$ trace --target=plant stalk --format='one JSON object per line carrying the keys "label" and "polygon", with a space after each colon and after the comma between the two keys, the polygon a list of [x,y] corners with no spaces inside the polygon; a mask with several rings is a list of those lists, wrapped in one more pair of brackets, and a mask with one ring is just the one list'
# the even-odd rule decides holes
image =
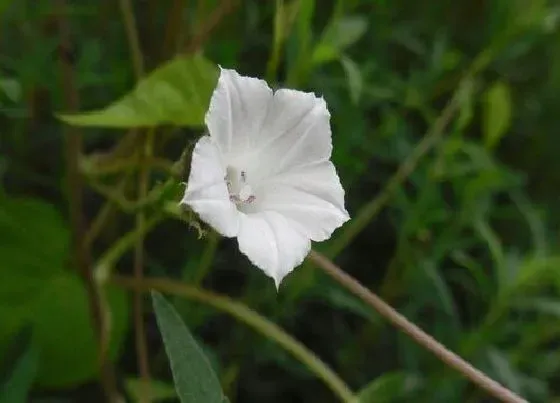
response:
{"label": "plant stalk", "polygon": [[483,389],[493,397],[505,403],[528,403],[527,401],[495,381],[451,351],[395,310],[384,301],[342,270],[327,258],[312,249],[308,257],[314,263],[340,284],[369,305],[401,331],[408,335],[418,344],[433,354],[448,366],[456,370],[476,385]]}
{"label": "plant stalk", "polygon": [[[74,262],[82,277],[87,294],[92,318],[92,323],[98,344],[99,367],[101,384],[107,401],[113,403],[119,401],[119,396],[114,377],[114,370],[107,356],[109,337],[109,319],[107,315],[101,291],[95,281],[91,267],[91,259],[89,247],[85,240],[86,226],[82,211],[83,207],[82,191],[83,187],[83,182],[79,166],[79,160],[82,153],[82,139],[81,132],[74,127],[64,126],[64,132],[66,153],[67,175],[67,183],[69,202],[69,210],[72,232],[72,242],[75,253]],[[79,108],[79,95],[75,83],[75,78],[71,57],[73,50],[69,26],[65,18],[67,14],[67,6],[65,0],[56,0],[59,41],[59,61],[65,107],[70,112],[77,112]]]}

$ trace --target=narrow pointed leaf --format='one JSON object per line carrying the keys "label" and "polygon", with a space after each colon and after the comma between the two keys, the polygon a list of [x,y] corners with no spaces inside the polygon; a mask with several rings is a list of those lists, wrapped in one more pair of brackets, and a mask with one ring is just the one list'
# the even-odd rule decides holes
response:
{"label": "narrow pointed leaf", "polygon": [[349,93],[352,101],[356,106],[359,102],[363,87],[363,79],[362,74],[358,65],[351,59],[347,57],[343,56],[340,59],[341,64],[345,72],[347,80]]}
{"label": "narrow pointed leaf", "polygon": [[[175,399],[177,395],[173,385],[157,380],[151,380],[148,385],[149,397],[149,401],[154,403],[171,399]],[[146,401],[146,392],[144,389],[143,381],[141,379],[131,378],[125,381],[125,387],[134,402],[140,403]]]}
{"label": "narrow pointed leaf", "polygon": [[225,399],[220,384],[207,359],[175,309],[167,302],[161,294],[152,291],[152,300],[158,324],[169,360],[178,397],[182,403],[222,403]]}
{"label": "narrow pointed leaf", "polygon": [[387,403],[399,401],[403,401],[408,398],[420,387],[421,381],[417,376],[400,371],[398,372],[391,372],[384,374],[373,380],[362,389],[358,394],[358,403]]}
{"label": "narrow pointed leaf", "polygon": [[217,67],[213,63],[198,55],[190,57],[179,56],[164,64],[140,81],[132,91],[107,107],[102,109],[72,115],[62,114],[57,117],[70,125],[115,128],[148,127],[169,124],[179,126],[203,126],[205,114],[218,77]]}
{"label": "narrow pointed leaf", "polygon": [[366,32],[368,27],[368,23],[367,19],[361,16],[347,16],[333,22],[326,30],[321,40],[315,48],[312,57],[313,64],[317,65],[331,61],[339,57],[343,51],[359,40]]}
{"label": "narrow pointed leaf", "polygon": [[485,145],[489,148],[495,147],[506,133],[510,127],[512,118],[512,98],[510,88],[506,83],[498,81],[488,89],[485,95],[485,103],[483,111],[483,129]]}

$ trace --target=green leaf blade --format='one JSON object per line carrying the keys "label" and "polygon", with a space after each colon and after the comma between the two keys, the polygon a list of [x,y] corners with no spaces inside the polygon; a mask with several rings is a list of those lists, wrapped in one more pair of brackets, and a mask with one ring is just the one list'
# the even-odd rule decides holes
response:
{"label": "green leaf blade", "polygon": [[[0,358],[10,350],[10,340],[25,326],[30,325],[39,357],[35,381],[38,385],[50,388],[60,388],[77,385],[95,377],[98,372],[97,342],[91,324],[88,297],[81,278],[74,272],[65,270],[70,242],[70,234],[62,217],[55,207],[37,199],[0,195],[0,259],[2,263],[2,278],[0,285]],[[128,300],[124,291],[113,287],[104,288],[111,315],[109,354],[111,360],[115,358],[125,336],[128,312]]]}
{"label": "green leaf blade", "polygon": [[421,381],[418,377],[401,371],[386,373],[373,380],[362,389],[358,395],[358,403],[388,403],[410,398],[415,391],[420,387]]}
{"label": "green leaf blade", "polygon": [[218,379],[212,369],[210,364],[179,315],[168,301],[159,293],[152,291],[152,299],[157,321],[163,340],[166,352],[169,359],[177,393],[182,403],[220,403],[224,402],[224,396]]}
{"label": "green leaf blade", "polygon": [[127,128],[150,127],[168,124],[178,126],[200,127],[204,125],[204,117],[218,78],[218,70],[215,65],[200,55],[190,57],[180,56],[164,64],[139,82],[133,90],[115,102],[102,109],[76,114],[58,114],[59,119],[71,125],[81,126],[115,128]]}
{"label": "green leaf blade", "polygon": [[355,43],[366,33],[368,26],[367,19],[360,16],[347,16],[333,22],[326,30],[321,40],[317,45],[314,50],[312,58],[313,64],[318,65],[337,59],[342,55],[342,52]]}
{"label": "green leaf blade", "polygon": [[511,126],[512,114],[512,99],[510,87],[504,82],[498,81],[491,86],[485,94],[485,100],[483,120],[483,125],[484,141],[487,148],[492,149],[498,144]]}

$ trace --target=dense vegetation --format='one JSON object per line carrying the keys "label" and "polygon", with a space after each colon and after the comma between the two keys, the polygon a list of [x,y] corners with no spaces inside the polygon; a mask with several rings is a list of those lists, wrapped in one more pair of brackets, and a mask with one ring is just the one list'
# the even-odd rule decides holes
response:
{"label": "dense vegetation", "polygon": [[[146,292],[142,320],[135,320],[131,287],[156,288],[171,299],[211,362],[230,402],[338,402],[338,397],[286,339],[286,332],[323,360],[357,394],[365,388],[364,402],[487,402],[486,395],[390,325],[380,315],[308,262],[294,271],[276,292],[273,282],[241,256],[234,241],[220,238],[191,214],[177,214],[192,145],[203,132],[203,117],[215,80],[215,64],[234,69],[245,75],[266,78],[270,84],[323,94],[332,115],[333,160],[339,171],[351,220],[328,241],[314,246],[441,342],[530,402],[560,402],[560,256],[559,252],[560,126],[560,5],[552,0],[471,0],[418,2],[398,0],[281,1],[187,0],[12,1],[0,1],[2,21],[0,95],[0,328],[1,402],[104,402],[104,390],[115,388],[130,401],[142,401],[138,381],[146,365],[160,400],[175,401],[169,365]],[[186,85],[194,95],[178,101],[156,93],[160,84]],[[102,109],[134,90],[130,116],[121,109]],[[68,125],[56,116],[60,113],[103,110],[70,122],[87,126]],[[146,279],[130,280],[139,267]],[[99,355],[111,358],[98,371]],[[187,85],[179,77],[196,77]]]}

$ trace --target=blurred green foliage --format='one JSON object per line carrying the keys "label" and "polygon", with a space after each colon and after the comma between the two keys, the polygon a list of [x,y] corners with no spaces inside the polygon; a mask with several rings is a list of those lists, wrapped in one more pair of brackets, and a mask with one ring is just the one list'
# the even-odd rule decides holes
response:
{"label": "blurred green foliage", "polygon": [[[80,111],[103,111],[81,120],[93,127],[83,129],[85,157],[80,161],[86,181],[83,206],[94,263],[134,228],[134,213],[160,209],[161,195],[145,207],[132,203],[137,193],[135,178],[141,141],[122,127],[168,124],[155,131],[151,184],[173,202],[177,195],[166,193],[165,180],[177,171],[171,167],[202,133],[202,117],[215,77],[214,63],[269,80],[271,85],[294,87],[324,95],[332,114],[333,158],[344,186],[352,220],[319,248],[440,341],[531,402],[560,402],[560,269],[559,236],[560,142],[557,110],[560,106],[560,5],[552,0],[440,0],[427,3],[399,0],[152,1],[132,1],[146,71],[157,71],[137,86],[125,22],[117,1],[69,2],[64,10],[48,2],[0,1],[2,25],[0,64],[0,118],[3,122],[0,143],[0,361],[7,368],[1,381],[21,389],[0,388],[8,396],[24,396],[32,382],[31,401],[101,401],[97,372],[97,349],[86,293],[73,261],[62,122],[54,117],[69,111],[63,81],[72,79],[80,96]],[[366,402],[486,402],[488,397],[395,330],[324,274],[307,266],[295,270],[277,293],[272,282],[240,256],[233,243],[210,234],[199,240],[199,231],[175,220],[166,220],[154,225],[145,242],[147,276],[162,276],[226,294],[262,313],[315,352]],[[173,301],[216,370],[225,393],[232,402],[337,401],[309,368],[277,344],[203,303],[176,297]],[[112,285],[102,289],[111,313],[110,351],[120,390],[134,400],[138,374],[132,320],[124,290]],[[152,375],[161,391],[172,379],[153,314],[145,315]],[[448,100],[455,99],[454,116],[424,152],[417,146],[439,126]],[[72,49],[62,49],[57,25],[63,18],[71,28]],[[112,271],[130,275],[133,252],[124,254]],[[401,169],[412,171],[392,189],[386,187]],[[33,340],[13,347],[24,328],[30,328]],[[73,79],[61,73],[60,58],[72,62]],[[380,209],[363,215],[365,207],[381,200]],[[351,225],[361,230],[349,237]],[[196,59],[183,57],[197,51]]]}

